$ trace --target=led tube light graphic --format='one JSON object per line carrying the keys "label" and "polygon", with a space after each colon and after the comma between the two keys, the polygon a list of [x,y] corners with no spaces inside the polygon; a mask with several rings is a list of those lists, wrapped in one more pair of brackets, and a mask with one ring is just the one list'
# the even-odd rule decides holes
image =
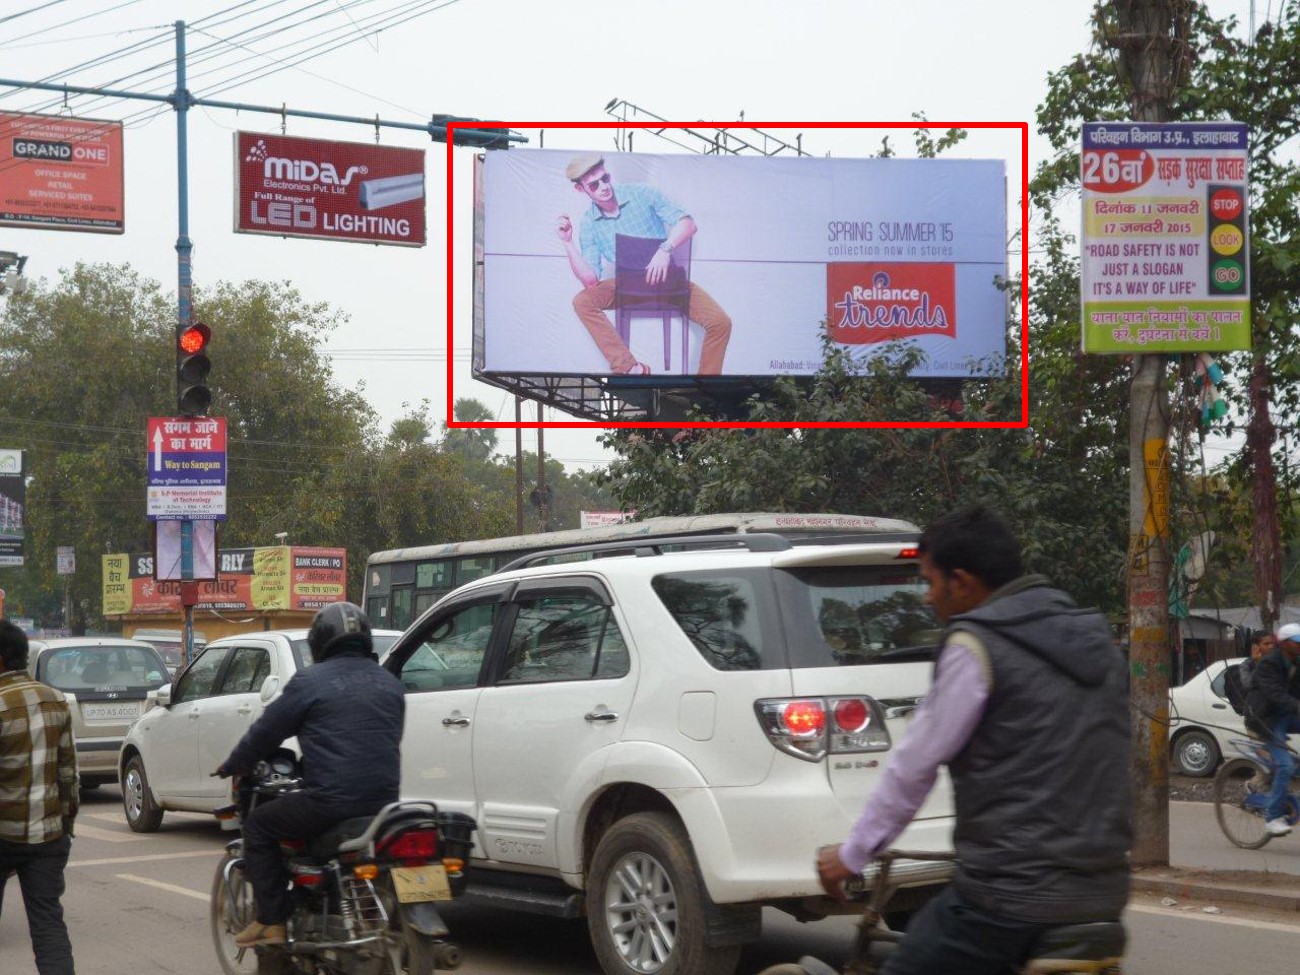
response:
{"label": "led tube light graphic", "polygon": [[359,204],[362,210],[375,210],[422,198],[424,194],[424,174],[420,172],[365,181],[360,184],[359,197]]}

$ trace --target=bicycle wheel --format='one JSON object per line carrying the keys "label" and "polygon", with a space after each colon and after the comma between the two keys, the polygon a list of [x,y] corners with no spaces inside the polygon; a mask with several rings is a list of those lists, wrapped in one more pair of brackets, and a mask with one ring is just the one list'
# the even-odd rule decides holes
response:
{"label": "bicycle wheel", "polygon": [[1213,787],[1215,814],[1222,831],[1232,844],[1245,849],[1256,849],[1262,847],[1272,838],[1265,827],[1264,798],[1266,793],[1259,791],[1265,774],[1251,761],[1241,758],[1227,761],[1216,774]]}

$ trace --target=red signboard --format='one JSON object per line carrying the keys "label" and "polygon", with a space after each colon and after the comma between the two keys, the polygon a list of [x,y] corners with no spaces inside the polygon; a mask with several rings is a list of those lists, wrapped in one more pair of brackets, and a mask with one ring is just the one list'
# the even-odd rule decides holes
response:
{"label": "red signboard", "polygon": [[247,132],[235,133],[235,232],[419,246],[426,244],[425,219],[424,150]]}
{"label": "red signboard", "polygon": [[39,229],[59,229],[121,234],[124,230],[123,144],[122,123],[28,114],[0,113],[0,225]]}
{"label": "red signboard", "polygon": [[913,339],[928,335],[957,336],[955,268],[951,263],[844,263],[827,263],[828,334],[834,342],[856,345],[899,339]]}

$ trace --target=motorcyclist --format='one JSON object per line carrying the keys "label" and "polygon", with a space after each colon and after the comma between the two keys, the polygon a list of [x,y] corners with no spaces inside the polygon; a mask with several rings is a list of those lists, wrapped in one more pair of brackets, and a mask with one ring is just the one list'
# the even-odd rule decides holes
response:
{"label": "motorcyclist", "polygon": [[404,716],[404,690],[399,680],[379,666],[374,655],[370,622],[360,607],[348,602],[331,603],[315,615],[307,639],[314,663],[295,674],[215,772],[223,776],[247,772],[295,734],[303,755],[304,788],[257,806],[243,823],[244,853],[255,899],[257,918],[235,936],[239,947],[284,943],[288,911],[287,886],[278,843],[284,839],[309,839],[345,819],[376,814],[385,804],[399,799],[400,747]]}

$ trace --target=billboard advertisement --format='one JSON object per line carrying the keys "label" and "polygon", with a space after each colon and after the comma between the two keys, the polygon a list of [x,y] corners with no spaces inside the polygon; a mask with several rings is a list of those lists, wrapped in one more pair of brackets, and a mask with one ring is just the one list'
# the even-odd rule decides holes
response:
{"label": "billboard advertisement", "polygon": [[0,449],[0,566],[23,566],[23,556],[25,492],[25,480],[22,451],[14,449]]}
{"label": "billboard advertisement", "polygon": [[913,341],[926,358],[912,373],[919,378],[1001,374],[1007,316],[1006,296],[994,283],[1006,274],[1006,172],[1002,160],[795,158],[513,150],[487,154],[481,175],[482,247],[474,355],[483,372],[505,374],[676,376],[812,375],[821,368],[823,335],[862,363],[880,355],[896,340]]}
{"label": "billboard advertisement", "polygon": [[414,246],[422,246],[426,243],[424,150],[251,132],[235,132],[235,232]]}
{"label": "billboard advertisement", "polygon": [[[220,612],[275,611],[279,610],[312,611],[346,598],[346,549],[337,548],[272,546],[222,550],[217,557],[217,578],[198,582],[198,609]],[[112,554],[103,556],[103,614],[181,613],[180,581],[156,581],[153,554]]]}
{"label": "billboard advertisement", "polygon": [[124,230],[123,134],[120,122],[17,113],[0,113],[0,225],[37,229],[54,229],[123,234]]}
{"label": "billboard advertisement", "polygon": [[147,517],[152,520],[226,520],[227,465],[227,426],[225,417],[148,417],[146,431],[146,479]]}
{"label": "billboard advertisement", "polygon": [[1083,351],[1093,353],[1176,352],[1249,349],[1251,332],[1249,276],[1247,126],[1237,123],[1146,123],[1108,122],[1083,125],[1081,163],[1082,198],[1081,269]]}

